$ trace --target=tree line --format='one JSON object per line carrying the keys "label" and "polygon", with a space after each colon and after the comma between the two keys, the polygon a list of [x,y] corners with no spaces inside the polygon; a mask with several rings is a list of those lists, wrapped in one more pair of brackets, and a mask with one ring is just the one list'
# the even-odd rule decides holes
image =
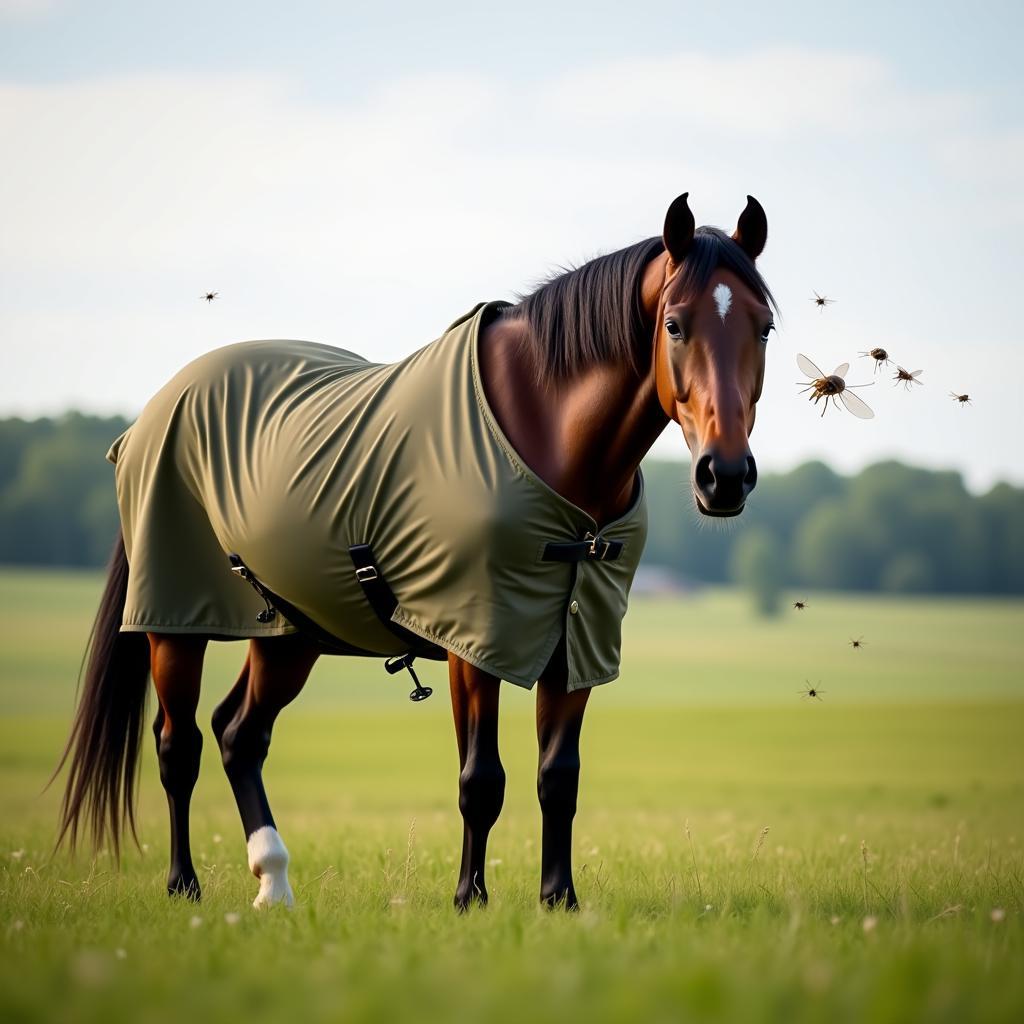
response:
{"label": "tree line", "polygon": [[[842,476],[820,462],[809,462],[785,474],[763,474],[743,516],[732,521],[701,520],[693,506],[686,463],[649,459],[644,466],[651,526],[644,562],[668,568],[689,580],[711,582],[739,581],[764,592],[763,607],[770,611],[770,594],[783,586],[890,592],[1024,594],[1024,490],[1001,482],[982,495],[967,491],[959,472],[929,470],[883,461],[851,476]],[[104,564],[118,524],[111,467],[103,457],[112,440],[129,425],[127,419],[70,413],[58,418],[0,420],[0,564],[87,567]]]}

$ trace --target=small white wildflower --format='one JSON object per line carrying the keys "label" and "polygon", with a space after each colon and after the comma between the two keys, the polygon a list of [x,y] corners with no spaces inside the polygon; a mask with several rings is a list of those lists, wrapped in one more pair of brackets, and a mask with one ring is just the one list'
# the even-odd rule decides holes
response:
{"label": "small white wildflower", "polygon": [[492,858],[488,860],[488,866],[494,866],[501,865],[504,861],[500,858]]}
{"label": "small white wildflower", "polygon": [[832,915],[830,919],[830,923],[834,926],[840,924],[841,918],[837,915]]}
{"label": "small white wildflower", "polygon": [[13,921],[12,928],[15,931],[21,931],[24,927],[24,923],[21,919]]}
{"label": "small white wildflower", "polygon": [[594,856],[598,855],[600,851],[598,847],[595,846],[590,849],[588,856]]}
{"label": "small white wildflower", "polygon": [[143,853],[148,853],[150,848],[149,844],[144,842],[141,846]]}
{"label": "small white wildflower", "polygon": [[705,912],[709,912],[713,910],[713,905],[709,904],[706,904],[704,908]]}
{"label": "small white wildflower", "polygon": [[1005,919],[1006,913],[1003,908],[998,907],[992,909],[990,913],[990,917],[993,922],[997,923],[1001,922]]}
{"label": "small white wildflower", "polygon": [[236,912],[228,912],[224,914],[224,919],[227,924],[232,926],[238,924],[241,919],[240,914]]}
{"label": "small white wildflower", "polygon": [[20,849],[11,851],[10,855],[12,859],[17,861],[22,859],[25,853],[25,849]]}
{"label": "small white wildflower", "polygon": [[219,834],[213,834],[212,840],[214,844],[220,844],[222,841],[222,836]]}
{"label": "small white wildflower", "polygon": [[125,960],[127,957],[127,952],[122,948],[117,948],[115,951],[115,957],[120,960]]}
{"label": "small white wildflower", "polygon": [[190,919],[189,924],[191,929],[195,929],[199,928],[202,924],[202,918],[197,915],[193,915]]}
{"label": "small white wildflower", "polygon": [[398,896],[394,896],[390,901],[391,905],[403,905],[406,901],[404,897]]}
{"label": "small white wildflower", "polygon": [[870,933],[877,927],[878,921],[878,917],[871,915],[867,915],[862,922],[862,927],[865,933]]}

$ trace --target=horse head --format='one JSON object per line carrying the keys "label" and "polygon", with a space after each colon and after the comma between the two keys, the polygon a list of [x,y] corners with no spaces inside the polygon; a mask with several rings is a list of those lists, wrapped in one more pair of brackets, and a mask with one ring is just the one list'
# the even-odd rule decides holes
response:
{"label": "horse head", "polygon": [[767,238],[767,219],[761,205],[750,195],[732,236],[712,227],[697,228],[684,193],[671,204],[666,215],[663,238],[667,259],[655,323],[655,370],[658,399],[666,415],[680,425],[692,459],[691,483],[699,512],[716,518],[740,515],[757,479],[756,464],[748,443],[763,382],[766,346],[773,327],[774,299],[754,264]]}

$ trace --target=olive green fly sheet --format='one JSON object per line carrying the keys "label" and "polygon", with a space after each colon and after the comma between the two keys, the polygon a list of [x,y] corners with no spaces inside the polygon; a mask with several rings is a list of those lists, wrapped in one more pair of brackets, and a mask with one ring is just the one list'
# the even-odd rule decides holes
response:
{"label": "olive green fly sheet", "polygon": [[[342,349],[302,341],[254,341],[219,348],[190,363],[159,391],[107,454],[116,467],[117,494],[130,570],[122,631],[210,634],[222,638],[270,636],[295,630],[282,614],[268,615],[260,595],[230,570],[228,556],[235,553],[263,586],[342,643],[387,657],[409,648],[374,611],[354,570],[350,547],[367,543],[398,602],[391,622],[504,680],[532,687],[565,634],[569,690],[609,681],[619,674],[621,621],[647,531],[642,475],[627,514],[600,529],[591,517],[548,486],[520,460],[492,414],[481,386],[477,346],[482,319],[502,304],[482,304],[453,324],[440,338],[399,362],[378,365]],[[595,537],[598,546],[611,541],[619,554],[616,559],[548,560],[546,546]]]}

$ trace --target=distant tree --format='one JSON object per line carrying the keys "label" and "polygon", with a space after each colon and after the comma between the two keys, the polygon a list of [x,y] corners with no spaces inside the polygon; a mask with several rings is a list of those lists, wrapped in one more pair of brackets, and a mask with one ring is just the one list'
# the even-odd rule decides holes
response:
{"label": "distant tree", "polygon": [[881,590],[901,593],[924,593],[934,589],[935,574],[927,558],[919,552],[905,552],[897,555],[882,568],[879,582]]}
{"label": "distant tree", "polygon": [[647,505],[650,510],[645,558],[648,562],[682,571],[683,546],[687,523],[692,522],[693,510],[689,480],[689,464],[663,460],[649,460],[643,464]]}
{"label": "distant tree", "polygon": [[762,476],[749,501],[740,523],[741,528],[757,526],[768,529],[788,546],[797,528],[808,511],[827,499],[843,497],[850,483],[820,461],[813,461],[802,465],[785,474]]}
{"label": "distant tree", "polygon": [[980,498],[981,524],[986,540],[985,562],[987,589],[997,593],[1024,593],[1024,490],[1002,483]]}
{"label": "distant tree", "polygon": [[[0,561],[14,564],[80,566],[103,564],[116,529],[117,517],[112,467],[103,458],[111,442],[127,425],[121,418],[104,419],[71,414],[55,421],[44,421],[46,429],[32,429],[8,485],[0,490]],[[10,420],[0,424],[0,438],[26,433],[22,425],[9,429]]]}
{"label": "distant tree", "polygon": [[734,545],[731,561],[731,575],[734,581],[746,587],[752,596],[757,611],[764,616],[778,615],[785,578],[785,563],[780,551],[779,541],[767,530],[755,528],[743,533]]}
{"label": "distant tree", "polygon": [[870,525],[851,514],[846,501],[828,499],[811,508],[802,519],[795,534],[792,552],[800,582],[822,589],[870,589],[875,582],[874,562],[869,557],[872,546]]}

